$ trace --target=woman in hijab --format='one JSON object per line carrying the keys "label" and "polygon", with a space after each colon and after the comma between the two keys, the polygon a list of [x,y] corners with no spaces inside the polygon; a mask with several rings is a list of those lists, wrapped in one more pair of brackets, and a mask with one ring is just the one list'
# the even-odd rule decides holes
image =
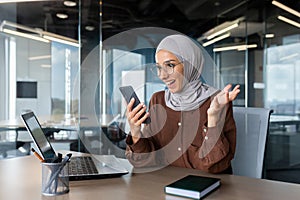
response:
{"label": "woman in hijab", "polygon": [[[221,91],[201,82],[200,77],[205,60],[201,48],[185,35],[172,35],[163,39],[158,45],[155,56],[156,62],[155,70],[160,79],[165,83],[167,88],[154,94],[151,98],[148,113],[141,117],[146,110],[146,106],[142,103],[132,110],[134,99],[131,100],[127,106],[127,117],[130,127],[130,133],[126,140],[127,145],[126,152],[126,156],[129,160],[136,168],[147,167],[163,167],[169,165],[197,169],[212,173],[232,173],[231,164],[230,164],[235,152],[236,138],[236,126],[233,118],[232,103],[240,91],[238,85],[230,92],[231,85],[228,85]],[[151,123],[142,127],[142,123],[149,115],[151,118]]]}

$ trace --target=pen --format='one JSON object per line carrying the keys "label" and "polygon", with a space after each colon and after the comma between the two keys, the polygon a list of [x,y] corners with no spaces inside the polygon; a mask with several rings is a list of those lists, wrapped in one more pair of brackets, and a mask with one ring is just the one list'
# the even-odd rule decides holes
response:
{"label": "pen", "polygon": [[[61,164],[59,168],[56,170],[58,171],[52,172],[55,173],[50,176],[50,179],[48,183],[45,187],[45,190],[49,189],[50,191],[50,187],[53,181],[56,181],[57,183],[57,179],[60,178],[59,175],[59,174],[62,170],[71,157],[73,155],[71,154],[67,154],[63,159],[61,162]],[[55,184],[55,187],[57,187],[57,184]]]}
{"label": "pen", "polygon": [[31,148],[32,153],[33,151],[33,155],[34,155],[42,162],[44,162],[44,159],[36,152],[34,148]]}
{"label": "pen", "polygon": [[57,153],[59,154],[53,158],[51,162],[54,163],[60,163],[62,160],[62,154],[61,153]]}

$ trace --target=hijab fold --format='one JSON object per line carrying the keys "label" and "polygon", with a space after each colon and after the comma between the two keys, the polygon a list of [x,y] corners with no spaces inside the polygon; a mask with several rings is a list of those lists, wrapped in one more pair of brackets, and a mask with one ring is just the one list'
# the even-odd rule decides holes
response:
{"label": "hijab fold", "polygon": [[183,87],[181,91],[176,93],[171,93],[168,88],[165,91],[165,97],[166,105],[172,109],[176,111],[188,111],[193,110],[198,108],[210,97],[219,91],[219,90],[201,82],[200,78],[201,74],[204,64],[204,57],[201,48],[192,40],[186,36],[182,35],[172,35],[164,38],[159,44],[156,50],[156,54],[161,50],[165,50],[173,53],[177,57],[179,61],[183,62],[184,70],[184,80]]}

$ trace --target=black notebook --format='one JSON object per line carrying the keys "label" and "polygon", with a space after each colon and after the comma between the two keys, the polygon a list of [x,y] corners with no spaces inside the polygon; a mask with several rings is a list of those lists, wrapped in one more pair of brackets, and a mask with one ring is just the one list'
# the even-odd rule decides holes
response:
{"label": "black notebook", "polygon": [[211,192],[212,191],[217,188],[221,185],[221,183],[220,179],[216,178],[200,176],[190,175],[187,176],[182,178],[166,186],[165,187],[165,193],[175,195],[192,198],[195,199],[200,199]]}

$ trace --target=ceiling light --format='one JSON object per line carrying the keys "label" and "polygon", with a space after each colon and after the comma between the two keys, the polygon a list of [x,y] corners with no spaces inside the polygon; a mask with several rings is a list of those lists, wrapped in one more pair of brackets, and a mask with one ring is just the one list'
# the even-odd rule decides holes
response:
{"label": "ceiling light", "polygon": [[79,46],[78,42],[74,42],[63,39],[61,39],[59,38],[46,35],[43,35],[43,38],[53,41],[66,44],[71,45],[76,47],[80,47]]}
{"label": "ceiling light", "polygon": [[41,64],[40,66],[43,68],[51,68],[51,65],[47,64]]}
{"label": "ceiling light", "polygon": [[37,60],[50,59],[51,57],[51,55],[43,55],[41,56],[33,56],[28,58],[28,60],[32,61]]}
{"label": "ceiling light", "polygon": [[208,41],[209,40],[215,37],[216,36],[226,32],[234,28],[238,27],[238,23],[234,23],[234,24],[227,26],[227,27],[220,30],[208,36],[207,37]]}
{"label": "ceiling light", "polygon": [[297,27],[300,28],[300,24],[292,20],[282,16],[278,16],[278,19],[285,22]]}
{"label": "ceiling light", "polygon": [[246,50],[250,48],[256,48],[257,46],[257,44],[252,44],[248,45],[242,45],[236,49],[239,51],[243,51]]}
{"label": "ceiling light", "polygon": [[253,84],[253,88],[256,89],[265,89],[265,84],[263,83],[258,82],[254,82]]}
{"label": "ceiling light", "polygon": [[41,36],[36,36],[34,35],[21,32],[8,29],[4,28],[3,30],[2,28],[2,32],[18,36],[23,37],[30,39],[31,39],[47,43],[51,42],[50,41],[46,39],[39,37]]}
{"label": "ceiling light", "polygon": [[203,34],[202,37],[198,38],[198,40],[206,39],[209,40],[217,36],[227,32],[239,26],[239,23],[245,19],[244,17],[241,17],[233,21],[228,21],[221,24],[211,29]]}
{"label": "ceiling light", "polygon": [[[50,41],[43,38],[41,36],[40,32],[36,29],[35,29],[20,25],[4,20],[0,25],[0,31],[2,31],[2,32],[18,36],[43,42],[49,43]],[[15,29],[20,29],[24,31],[26,31],[26,33],[10,29],[9,29],[4,26],[12,27]]]}
{"label": "ceiling light", "polygon": [[[71,38],[56,34],[41,30],[42,29],[35,29],[25,26],[10,22],[9,22],[5,20],[0,24],[0,31],[16,35],[23,37],[32,39],[45,42],[55,41],[57,42],[66,44],[71,45],[76,47],[80,47],[78,40],[75,40]],[[25,33],[18,31],[13,30],[6,28],[6,26],[8,27],[17,29],[29,32],[30,33]]]}
{"label": "ceiling light", "polygon": [[271,33],[267,34],[265,34],[265,38],[274,38],[275,35]]}
{"label": "ceiling light", "polygon": [[72,7],[76,6],[77,5],[76,2],[72,1],[65,1],[63,2],[65,6]]}
{"label": "ceiling light", "polygon": [[229,37],[230,37],[230,33],[226,33],[226,34],[220,36],[208,41],[204,43],[203,44],[204,48],[205,47],[214,43],[221,40],[226,38]]}
{"label": "ceiling light", "polygon": [[257,44],[251,44],[249,45],[238,45],[230,46],[215,48],[213,50],[214,52],[227,51],[232,50],[236,50],[240,51],[245,50],[249,48],[256,48],[257,46]]}
{"label": "ceiling light", "polygon": [[96,28],[93,26],[85,26],[85,29],[88,31],[92,31]]}
{"label": "ceiling light", "polygon": [[216,1],[214,4],[214,6],[220,6],[220,2]]}
{"label": "ceiling light", "polygon": [[57,13],[56,16],[61,19],[67,19],[68,17],[68,15],[63,13]]}
{"label": "ceiling light", "polygon": [[298,17],[300,17],[300,13],[297,11],[292,9],[287,6],[286,6],[283,4],[274,0],[272,2],[273,6],[274,5],[292,14]]}

